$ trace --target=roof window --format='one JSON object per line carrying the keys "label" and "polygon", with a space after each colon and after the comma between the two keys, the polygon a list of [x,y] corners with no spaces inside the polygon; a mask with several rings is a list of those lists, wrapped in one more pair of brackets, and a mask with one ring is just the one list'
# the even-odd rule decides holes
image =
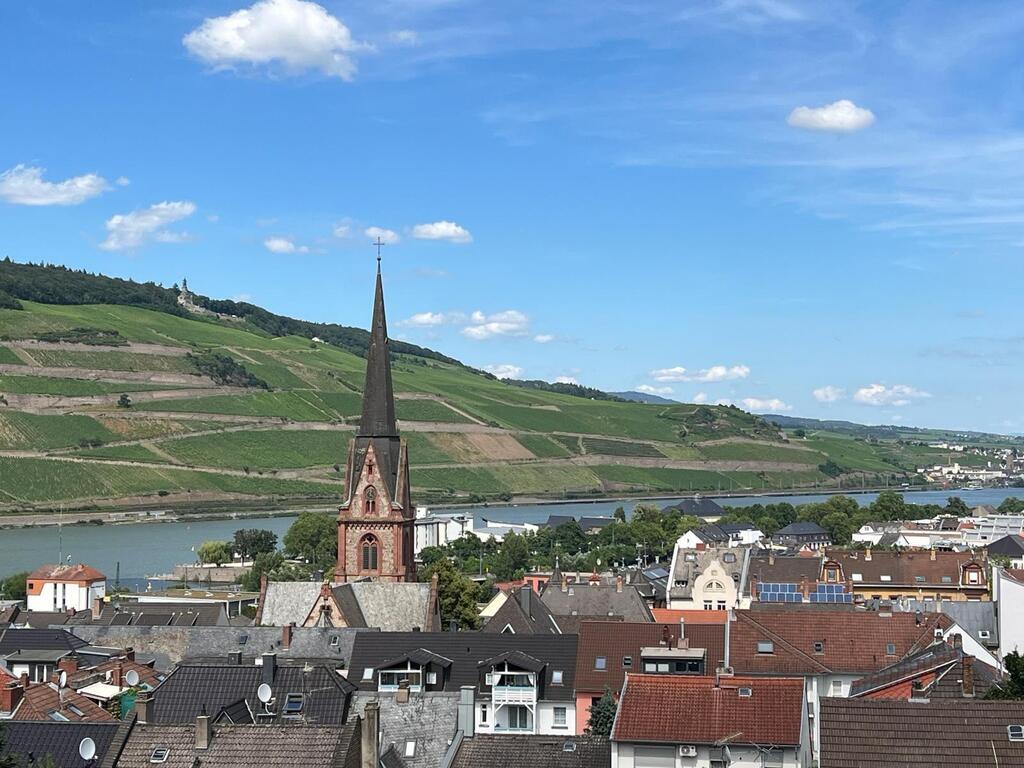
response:
{"label": "roof window", "polygon": [[896,656],[896,647],[895,643],[886,643],[886,655],[892,656]]}
{"label": "roof window", "polygon": [[563,742],[562,751],[567,753],[571,753],[576,751],[577,747],[576,742],[572,741]]}
{"label": "roof window", "polygon": [[774,651],[774,643],[771,641],[759,641],[757,644],[757,653],[762,654],[772,654]]}
{"label": "roof window", "polygon": [[814,651],[816,654],[820,654],[824,653],[824,641],[814,641]]}
{"label": "roof window", "polygon": [[170,752],[169,748],[163,747],[155,747],[152,751],[149,758],[149,763],[163,763],[167,761]]}
{"label": "roof window", "polygon": [[367,667],[363,669],[362,681],[368,681],[373,679],[373,673],[374,671],[372,667]]}
{"label": "roof window", "polygon": [[599,656],[595,658],[594,665],[594,670],[605,670],[607,667],[607,658],[604,656]]}
{"label": "roof window", "polygon": [[414,757],[416,752],[416,740],[409,740],[405,742],[404,756],[408,758]]}
{"label": "roof window", "polygon": [[304,697],[302,693],[287,693],[282,715],[287,716],[293,716],[298,715],[303,711]]}
{"label": "roof window", "polygon": [[852,573],[851,576],[852,581],[859,582],[863,581],[863,575],[860,573]]}
{"label": "roof window", "polygon": [[552,670],[552,685],[563,685],[563,670]]}
{"label": "roof window", "polygon": [[924,583],[926,578],[922,575],[916,575],[915,578],[915,582],[918,583]]}
{"label": "roof window", "polygon": [[1024,725],[1018,724],[1012,724],[1007,726],[1008,734],[1008,739],[1015,742],[1024,741]]}
{"label": "roof window", "polygon": [[952,577],[948,575],[943,575],[941,578],[942,583],[946,583],[947,584],[952,583]]}
{"label": "roof window", "polygon": [[741,697],[752,697],[752,689],[748,687],[742,687],[738,689],[738,695]]}
{"label": "roof window", "polygon": [[892,579],[891,575],[885,574],[884,574],[880,576],[880,581],[885,582],[890,582],[893,580]]}
{"label": "roof window", "polygon": [[624,656],[622,660],[622,667],[628,669],[632,667],[633,661],[632,656]]}

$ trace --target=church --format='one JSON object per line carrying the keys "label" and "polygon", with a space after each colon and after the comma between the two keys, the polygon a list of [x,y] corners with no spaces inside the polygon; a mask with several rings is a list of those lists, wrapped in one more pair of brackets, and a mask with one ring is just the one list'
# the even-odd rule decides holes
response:
{"label": "church", "polygon": [[346,464],[345,499],[339,508],[338,527],[338,559],[334,582],[343,583],[368,579],[396,582],[415,581],[414,540],[415,511],[411,499],[407,442],[400,437],[397,426],[380,263],[379,257],[361,417],[357,434],[350,442]]}

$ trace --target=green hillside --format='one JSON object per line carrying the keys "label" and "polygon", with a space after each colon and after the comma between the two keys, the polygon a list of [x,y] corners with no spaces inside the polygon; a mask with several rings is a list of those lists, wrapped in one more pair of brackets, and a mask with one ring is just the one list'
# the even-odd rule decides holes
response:
{"label": "green hillside", "polygon": [[[18,285],[5,285],[0,269],[0,288],[19,300],[21,309],[0,309],[0,510],[160,502],[181,507],[209,502],[332,500],[342,492],[339,467],[360,410],[364,360],[354,351],[298,335],[275,336],[249,319],[227,320],[180,311],[176,305],[52,304],[31,300]],[[796,440],[766,420],[732,407],[594,399],[538,386],[512,386],[431,352],[429,355],[397,353],[394,360],[397,412],[409,443],[415,497],[420,502],[859,484],[911,477],[915,464],[942,461],[941,451],[818,431]],[[835,478],[820,471],[829,460],[838,465],[844,476]],[[143,294],[138,303],[164,302],[165,293]]]}

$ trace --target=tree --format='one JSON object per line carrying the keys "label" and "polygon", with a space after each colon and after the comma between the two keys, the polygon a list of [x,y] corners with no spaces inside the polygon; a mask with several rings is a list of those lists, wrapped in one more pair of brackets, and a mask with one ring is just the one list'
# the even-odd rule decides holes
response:
{"label": "tree", "polygon": [[806,437],[806,430],[803,428],[798,428],[793,431],[793,437],[802,439]]}
{"label": "tree", "polygon": [[255,558],[258,554],[272,552],[277,548],[277,536],[271,531],[263,529],[240,529],[234,532],[233,546],[235,551],[243,560]]}
{"label": "tree", "polygon": [[454,620],[460,629],[473,630],[479,628],[479,618],[477,608],[478,587],[473,581],[459,571],[449,559],[443,558],[418,572],[421,581],[430,581],[436,573],[438,580],[438,597],[442,622],[446,627],[448,622]]}
{"label": "tree", "polygon": [[1004,679],[990,688],[985,697],[986,699],[1020,700],[1024,699],[1024,657],[1016,650],[1003,657],[1008,675]]}
{"label": "tree", "polygon": [[958,517],[963,517],[969,515],[970,511],[968,505],[959,497],[953,496],[948,499],[947,504],[945,508],[945,512],[950,515]]}
{"label": "tree", "polygon": [[197,555],[200,562],[204,564],[214,564],[219,567],[226,562],[230,562],[232,558],[231,547],[229,542],[211,540],[202,543],[197,551]]}
{"label": "tree", "polygon": [[306,512],[299,516],[286,533],[283,539],[284,548],[287,555],[299,558],[324,568],[330,567],[336,564],[337,556],[337,525],[335,517],[328,513]]}
{"label": "tree", "polygon": [[881,492],[869,508],[878,521],[896,521],[906,519],[907,515],[907,506],[902,494],[890,490]]}
{"label": "tree", "polygon": [[494,559],[493,564],[495,577],[501,581],[507,581],[520,577],[529,565],[530,559],[530,547],[525,537],[512,532],[505,536],[498,554]]}
{"label": "tree", "polygon": [[1016,497],[1006,497],[998,507],[998,511],[1003,514],[1018,514],[1024,511],[1024,499]]}
{"label": "tree", "polygon": [[620,505],[615,510],[613,513],[613,517],[617,520],[621,522],[626,522],[626,516],[624,507]]}
{"label": "tree", "polygon": [[0,581],[0,597],[7,600],[18,600],[23,601],[27,599],[27,579],[29,574],[27,571],[14,574]]}
{"label": "tree", "polygon": [[606,686],[602,696],[591,704],[589,711],[590,715],[585,733],[590,736],[609,738],[614,722],[617,709],[617,703],[613,693],[610,688]]}
{"label": "tree", "polygon": [[822,518],[820,525],[828,531],[834,544],[845,544],[851,541],[854,529],[851,517],[839,512],[833,512]]}
{"label": "tree", "polygon": [[130,397],[126,394],[121,394],[117,402],[117,406],[121,408],[130,408],[132,405],[132,401]]}

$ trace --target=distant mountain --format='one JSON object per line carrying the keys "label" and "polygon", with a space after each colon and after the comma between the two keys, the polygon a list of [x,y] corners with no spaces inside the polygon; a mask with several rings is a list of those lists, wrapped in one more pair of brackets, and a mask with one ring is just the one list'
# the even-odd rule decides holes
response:
{"label": "distant mountain", "polygon": [[676,404],[681,401],[678,401],[651,394],[634,391],[626,391],[622,392],[611,392],[609,394],[626,401],[650,404]]}
{"label": "distant mountain", "polygon": [[786,429],[802,428],[806,430],[842,433],[864,438],[875,438],[881,440],[905,439],[926,441],[943,439],[985,442],[1012,442],[1020,437],[966,430],[960,430],[914,427],[902,425],[866,425],[843,420],[823,420],[774,414],[767,414],[763,418]]}

